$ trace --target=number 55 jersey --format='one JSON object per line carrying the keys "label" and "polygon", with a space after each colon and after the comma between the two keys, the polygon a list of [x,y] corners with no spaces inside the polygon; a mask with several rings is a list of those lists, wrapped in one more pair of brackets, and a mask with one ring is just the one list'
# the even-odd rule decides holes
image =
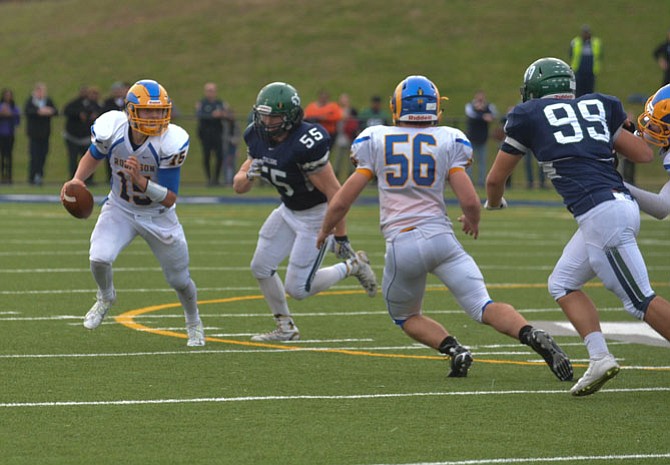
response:
{"label": "number 55 jersey", "polygon": [[124,163],[132,154],[139,160],[142,175],[178,194],[180,177],[180,169],[187,155],[189,144],[189,137],[187,131],[171,123],[165,132],[158,136],[150,136],[138,147],[131,144],[128,120],[124,112],[118,111],[110,111],[101,115],[95,122],[92,128],[92,136],[93,142],[90,148],[91,155],[98,160],[106,158],[111,168],[111,191],[108,197],[109,202],[130,213],[146,215],[160,214],[165,211],[166,207],[146,197],[131,181],[129,177],[123,170]]}
{"label": "number 55 jersey", "polygon": [[309,181],[308,176],[325,168],[329,161],[330,137],[323,127],[317,124],[302,122],[298,127],[288,133],[287,139],[275,145],[260,135],[252,123],[245,131],[244,138],[248,148],[248,157],[254,159],[262,159],[263,163],[261,174],[264,179],[275,187],[280,195],[282,201],[289,209],[297,211],[306,210],[327,201],[326,196],[321,192]]}
{"label": "number 55 jersey", "polygon": [[463,170],[472,163],[472,145],[461,130],[444,126],[421,127],[373,126],[364,130],[353,143],[351,149],[351,157],[358,171],[377,178],[380,206],[380,224],[383,235],[388,238],[404,228],[416,226],[425,221],[438,221],[451,227],[446,216],[446,207],[444,199],[445,182],[452,170]]}
{"label": "number 55 jersey", "polygon": [[546,175],[552,182],[568,209],[575,216],[582,214],[601,202],[615,198],[615,194],[629,194],[614,164],[613,144],[627,117],[622,104],[616,97],[593,93],[574,99],[543,98],[530,100],[518,105],[509,113],[505,127],[506,138],[500,150],[513,155],[523,155],[532,151]]}

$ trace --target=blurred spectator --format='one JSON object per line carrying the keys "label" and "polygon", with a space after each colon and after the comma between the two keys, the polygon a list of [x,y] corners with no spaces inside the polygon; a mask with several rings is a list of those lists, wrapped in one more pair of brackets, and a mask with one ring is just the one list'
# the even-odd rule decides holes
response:
{"label": "blurred spectator", "polygon": [[[202,99],[196,103],[196,116],[198,120],[198,135],[200,139],[202,147],[204,170],[206,181],[208,186],[214,186],[218,185],[223,163],[223,119],[230,117],[223,101],[217,97],[217,87],[215,83],[209,82],[204,85],[204,95]],[[211,167],[211,155],[214,154],[214,168]]]}
{"label": "blurred spectator", "polygon": [[[115,81],[110,88],[110,94],[104,101],[102,105],[101,113],[105,113],[112,110],[121,111],[125,111],[125,99],[127,92],[131,86],[129,82]],[[110,165],[107,162],[105,165],[107,180],[111,179],[112,170]]]}
{"label": "blurred spectator", "polygon": [[657,61],[658,65],[663,72],[663,80],[661,86],[663,86],[670,83],[670,29],[668,29],[666,34],[666,38],[665,42],[659,44],[654,51],[654,56]]}
{"label": "blurred spectator", "polygon": [[[498,144],[498,150],[501,146],[505,139],[504,127],[507,121],[507,114],[514,107],[512,106],[507,108],[507,113],[503,115],[499,120],[499,124],[494,127],[492,133],[492,137]],[[512,187],[512,174],[507,179],[507,180],[505,185],[507,189]]]}
{"label": "blurred spectator", "polygon": [[[66,104],[64,108],[63,113],[66,119],[63,135],[66,145],[68,156],[68,164],[70,177],[74,177],[80,158],[85,154],[91,144],[91,126],[95,120],[101,113],[102,108],[99,103],[100,93],[97,87],[82,86],[77,97]],[[93,184],[93,178],[86,179],[86,184]]]}
{"label": "blurred spectator", "polygon": [[331,149],[336,139],[337,133],[337,124],[343,117],[341,109],[337,102],[330,100],[330,94],[324,90],[319,91],[317,100],[308,104],[304,111],[304,119],[309,122],[320,124],[329,134],[331,139],[330,143]]}
{"label": "blurred spectator", "polygon": [[465,104],[465,114],[467,118],[467,128],[466,133],[472,145],[474,162],[477,168],[477,179],[476,184],[480,187],[484,187],[486,178],[487,166],[487,143],[489,136],[489,126],[498,116],[498,111],[494,104],[488,102],[484,91],[480,90],[475,93],[472,101]]}
{"label": "blurred spectator", "polygon": [[129,83],[117,81],[112,84],[110,91],[110,95],[103,101],[101,112],[104,113],[111,110],[124,111],[125,109],[125,99],[127,92],[130,87]]}
{"label": "blurred spectator", "polygon": [[362,110],[359,115],[360,129],[361,130],[371,126],[380,125],[392,125],[392,117],[389,111],[382,108],[382,98],[376,95],[371,97],[369,107]]}
{"label": "blurred spectator", "polygon": [[1,91],[0,98],[0,171],[1,175],[0,180],[2,184],[12,184],[12,172],[13,150],[15,138],[15,128],[20,124],[20,110],[16,105],[14,99],[13,91],[6,88]]}
{"label": "blurred spectator", "polygon": [[51,131],[51,117],[58,115],[58,110],[51,98],[48,95],[47,85],[39,81],[34,87],[30,97],[27,100],[24,107],[24,112],[26,119],[26,130],[29,141],[29,157],[30,155],[28,182],[34,185],[42,185],[44,177],[44,168],[49,149],[49,139]]}
{"label": "blurred spectator", "polygon": [[359,132],[359,127],[358,112],[351,104],[349,95],[343,92],[338,99],[338,103],[342,111],[343,118],[338,122],[337,129],[337,133],[333,157],[333,165],[336,176],[342,183],[353,171],[353,165],[349,159],[350,149],[351,144]]}
{"label": "blurred spectator", "polygon": [[224,107],[227,109],[228,115],[223,121],[223,136],[222,140],[223,144],[223,183],[228,186],[232,186],[233,182],[233,178],[237,170],[237,152],[239,143],[241,136],[241,130],[240,126],[236,120],[235,115],[232,109],[224,103]]}
{"label": "blurred spectator", "polygon": [[581,34],[572,39],[569,52],[570,58],[570,64],[575,74],[576,82],[576,97],[589,93],[595,92],[595,80],[600,71],[603,53],[600,39],[596,37],[592,37],[589,25],[582,25]]}

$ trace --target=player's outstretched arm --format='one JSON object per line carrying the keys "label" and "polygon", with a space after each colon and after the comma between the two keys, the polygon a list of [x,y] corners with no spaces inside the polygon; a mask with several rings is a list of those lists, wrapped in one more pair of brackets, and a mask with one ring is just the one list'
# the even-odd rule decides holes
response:
{"label": "player's outstretched arm", "polygon": [[[514,170],[521,157],[510,154],[500,150],[497,155],[495,160],[487,176],[486,183],[487,200],[486,201],[487,208],[492,209],[500,208],[503,203],[503,196],[505,188],[505,184],[508,178]],[[524,156],[530,156],[528,153]]]}
{"label": "player's outstretched arm", "polygon": [[628,183],[624,183],[638,203],[640,210],[660,220],[666,218],[670,213],[670,181],[668,181],[662,188],[659,193],[650,192],[639,188]]}
{"label": "player's outstretched arm", "polygon": [[[341,185],[335,174],[331,164],[327,163],[322,169],[315,173],[309,175],[309,181],[321,192],[325,195],[329,203],[341,187]],[[345,236],[347,233],[344,215],[334,227],[334,231],[333,232],[335,236]]]}
{"label": "player's outstretched arm", "polygon": [[462,229],[466,234],[471,235],[476,239],[478,236],[478,228],[480,217],[481,206],[479,197],[467,172],[463,169],[458,169],[449,174],[448,180],[459,202],[463,215],[457,220],[462,223]]}
{"label": "player's outstretched arm", "polygon": [[[335,192],[333,196],[329,199],[328,208],[319,233],[316,246],[320,248],[330,234],[332,234],[335,227],[343,221],[351,206],[366,186],[369,180],[367,176],[357,171],[352,174],[341,188]],[[335,232],[339,235],[339,230]]]}
{"label": "player's outstretched arm", "polygon": [[640,137],[633,134],[626,130],[619,130],[618,135],[613,144],[614,149],[623,156],[636,163],[647,163],[652,161],[654,156],[652,148]]}

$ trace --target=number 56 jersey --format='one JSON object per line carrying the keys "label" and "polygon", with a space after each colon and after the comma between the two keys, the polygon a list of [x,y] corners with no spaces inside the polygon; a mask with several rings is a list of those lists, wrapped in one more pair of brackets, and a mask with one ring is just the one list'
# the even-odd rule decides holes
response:
{"label": "number 56 jersey", "polygon": [[189,137],[187,132],[179,126],[170,124],[165,132],[159,136],[150,136],[140,147],[134,147],[130,140],[128,119],[123,111],[110,111],[101,115],[92,126],[92,136],[93,142],[89,150],[93,157],[100,160],[106,158],[111,168],[111,191],[108,197],[109,202],[133,214],[152,215],[164,212],[166,207],[148,198],[135,186],[123,170],[124,163],[133,154],[140,163],[141,175],[168,188],[177,194],[179,186],[180,168],[186,158],[189,146]]}
{"label": "number 56 jersey", "polygon": [[351,157],[358,170],[366,172],[377,177],[380,205],[380,224],[383,235],[388,239],[401,230],[408,227],[415,227],[426,221],[435,221],[451,227],[447,218],[444,197],[445,182],[454,170],[463,170],[472,163],[472,145],[461,130],[444,126],[435,126],[418,128],[408,127],[373,126],[364,130],[353,143],[351,149]]}

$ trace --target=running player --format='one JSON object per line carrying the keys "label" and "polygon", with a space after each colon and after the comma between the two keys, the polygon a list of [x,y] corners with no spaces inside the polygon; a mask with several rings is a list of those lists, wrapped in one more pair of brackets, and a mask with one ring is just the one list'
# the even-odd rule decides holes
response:
{"label": "running player", "polygon": [[[261,178],[274,186],[280,195],[282,203],[268,217],[260,230],[257,245],[251,263],[251,270],[275,319],[276,328],[269,332],[252,336],[253,341],[285,341],[299,339],[300,333],[291,315],[285,293],[296,299],[302,299],[327,289],[348,276],[355,276],[371,298],[377,293],[377,282],[365,252],[353,252],[346,234],[345,221],[340,221],[334,231],[333,245],[338,257],[347,260],[332,266],[318,269],[323,255],[313,247],[328,201],[340,187],[329,160],[330,137],[320,125],[304,122],[299,94],[293,86],[282,82],[273,82],[262,88],[253,107],[254,121],[245,131],[244,138],[248,148],[248,157],[234,177],[233,189],[242,195],[252,189],[255,179]],[[284,284],[277,273],[278,267],[289,256],[289,260]]]}
{"label": "running player", "polygon": [[189,256],[187,242],[175,209],[180,180],[180,169],[186,158],[189,146],[189,136],[184,129],[170,123],[172,103],[165,89],[154,80],[140,80],[130,88],[125,99],[125,112],[113,110],[102,114],[92,126],[92,144],[81,160],[72,180],[65,183],[61,191],[61,199],[67,185],[72,183],[84,186],[84,182],[103,162],[111,166],[111,190],[98,218],[90,239],[90,267],[98,288],[96,302],[85,316],[84,327],[91,330],[98,328],[116,300],[112,265],[119,254],[138,234],[146,241],[161,265],[166,280],[175,290],[184,308],[188,340],[187,346],[205,346],[205,337],[197,303],[197,290],[189,272]]}

